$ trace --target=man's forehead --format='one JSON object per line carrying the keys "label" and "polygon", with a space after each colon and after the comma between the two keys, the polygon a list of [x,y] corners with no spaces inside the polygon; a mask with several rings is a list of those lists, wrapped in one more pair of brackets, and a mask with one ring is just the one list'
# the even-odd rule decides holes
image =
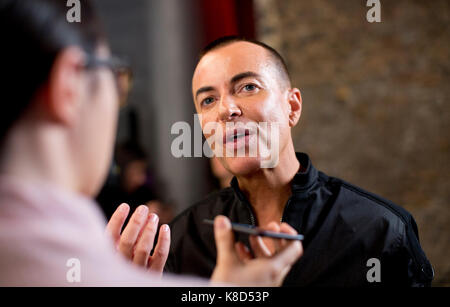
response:
{"label": "man's forehead", "polygon": [[264,60],[269,56],[268,51],[263,47],[253,43],[245,41],[238,41],[236,42],[232,42],[227,44],[223,46],[220,46],[208,52],[203,58],[210,57],[216,55],[218,58],[223,57],[231,57],[229,58],[238,57],[246,57]]}
{"label": "man's forehead", "polygon": [[194,73],[193,80],[193,87],[200,86],[204,86],[208,81],[213,82],[215,78],[216,80],[225,78],[230,79],[235,75],[247,71],[254,71],[252,72],[263,74],[263,71],[273,65],[273,63],[268,52],[263,47],[247,42],[234,42],[222,47],[220,47],[207,53],[199,62]]}

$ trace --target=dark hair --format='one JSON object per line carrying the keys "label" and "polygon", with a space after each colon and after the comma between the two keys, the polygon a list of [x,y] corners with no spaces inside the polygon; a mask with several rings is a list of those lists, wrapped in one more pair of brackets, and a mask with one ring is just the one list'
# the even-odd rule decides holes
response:
{"label": "dark hair", "polygon": [[268,45],[260,41],[259,41],[238,36],[225,36],[217,39],[208,44],[200,53],[199,60],[205,55],[211,51],[224,47],[232,43],[237,42],[246,42],[254,44],[259,46],[263,48],[268,51],[271,56],[275,61],[275,63],[285,81],[290,82],[290,76],[288,68],[286,63],[282,56],[275,49]]}
{"label": "dark hair", "polygon": [[67,1],[57,0],[0,0],[0,36],[2,43],[0,50],[2,65],[2,108],[0,122],[0,142],[2,142],[9,129],[21,115],[30,103],[37,90],[46,82],[53,63],[58,54],[65,48],[69,46],[78,46],[89,54],[94,54],[99,44],[106,41],[99,22],[89,1],[80,1],[81,22],[67,22],[67,11],[72,8],[66,6]]}

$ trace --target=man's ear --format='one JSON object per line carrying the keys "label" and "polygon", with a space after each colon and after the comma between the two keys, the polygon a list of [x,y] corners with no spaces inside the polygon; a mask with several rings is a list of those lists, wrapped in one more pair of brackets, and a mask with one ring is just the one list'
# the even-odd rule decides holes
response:
{"label": "man's ear", "polygon": [[289,123],[290,127],[294,127],[298,122],[300,118],[302,109],[302,99],[300,90],[296,88],[291,88],[293,89],[289,89],[288,95],[289,111]]}
{"label": "man's ear", "polygon": [[50,72],[46,89],[46,97],[45,101],[47,108],[48,115],[56,122],[67,125],[72,125],[77,119],[78,114],[83,92],[83,78],[82,67],[85,57],[81,49],[74,47],[69,47],[60,52],[56,57]]}

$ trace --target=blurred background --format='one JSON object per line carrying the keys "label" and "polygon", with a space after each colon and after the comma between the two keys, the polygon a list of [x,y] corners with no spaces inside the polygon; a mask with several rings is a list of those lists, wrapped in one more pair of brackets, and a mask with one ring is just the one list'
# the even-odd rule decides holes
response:
{"label": "blurred background", "polygon": [[290,69],[293,84],[301,90],[303,98],[303,110],[300,122],[293,132],[296,150],[308,153],[317,168],[332,176],[336,176],[389,199],[411,212],[417,221],[422,246],[435,269],[434,285],[450,285],[450,263],[448,259],[450,247],[450,104],[450,60],[450,3],[446,0],[413,0],[381,1],[381,22],[369,23],[366,19],[368,8],[365,0],[340,1],[326,0],[305,1],[297,0],[94,0],[105,25],[113,52],[126,58],[134,69],[134,83],[129,105],[121,110],[115,158],[108,180],[98,198],[108,217],[123,200],[134,206],[144,203],[160,213],[162,222],[168,222],[177,214],[212,191],[226,185],[230,176],[216,163],[205,158],[174,158],[171,153],[171,143],[177,136],[170,133],[171,126],[177,121],[186,121],[194,128],[194,108],[190,90],[192,74],[201,48],[219,36],[236,34],[261,40],[275,48],[284,56]]}

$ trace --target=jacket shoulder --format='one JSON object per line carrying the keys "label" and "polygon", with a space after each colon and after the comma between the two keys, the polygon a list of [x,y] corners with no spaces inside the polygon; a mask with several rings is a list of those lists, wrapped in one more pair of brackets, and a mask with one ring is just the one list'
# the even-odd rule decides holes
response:
{"label": "jacket shoulder", "polygon": [[323,174],[323,178],[328,182],[326,183],[339,187],[340,193],[342,193],[341,197],[345,200],[349,200],[349,204],[354,204],[360,208],[357,209],[362,209],[361,205],[367,210],[357,210],[360,214],[370,213],[372,218],[381,217],[388,218],[392,221],[400,222],[406,226],[412,223],[415,228],[414,230],[417,234],[417,226],[411,214],[407,210],[391,201],[380,196],[339,178],[327,176]]}
{"label": "jacket shoulder", "polygon": [[396,204],[384,198],[338,178],[326,176],[322,177],[329,185],[336,185],[340,188],[338,197],[340,205],[346,209],[341,210],[342,217],[351,217],[353,224],[357,223],[363,227],[368,226],[375,226],[381,230],[385,230],[388,232],[393,232],[393,237],[397,237],[397,248],[405,250],[412,261],[410,265],[411,274],[415,276],[413,284],[420,285],[429,285],[434,276],[434,271],[420,244],[418,229],[415,219],[407,210]]}

